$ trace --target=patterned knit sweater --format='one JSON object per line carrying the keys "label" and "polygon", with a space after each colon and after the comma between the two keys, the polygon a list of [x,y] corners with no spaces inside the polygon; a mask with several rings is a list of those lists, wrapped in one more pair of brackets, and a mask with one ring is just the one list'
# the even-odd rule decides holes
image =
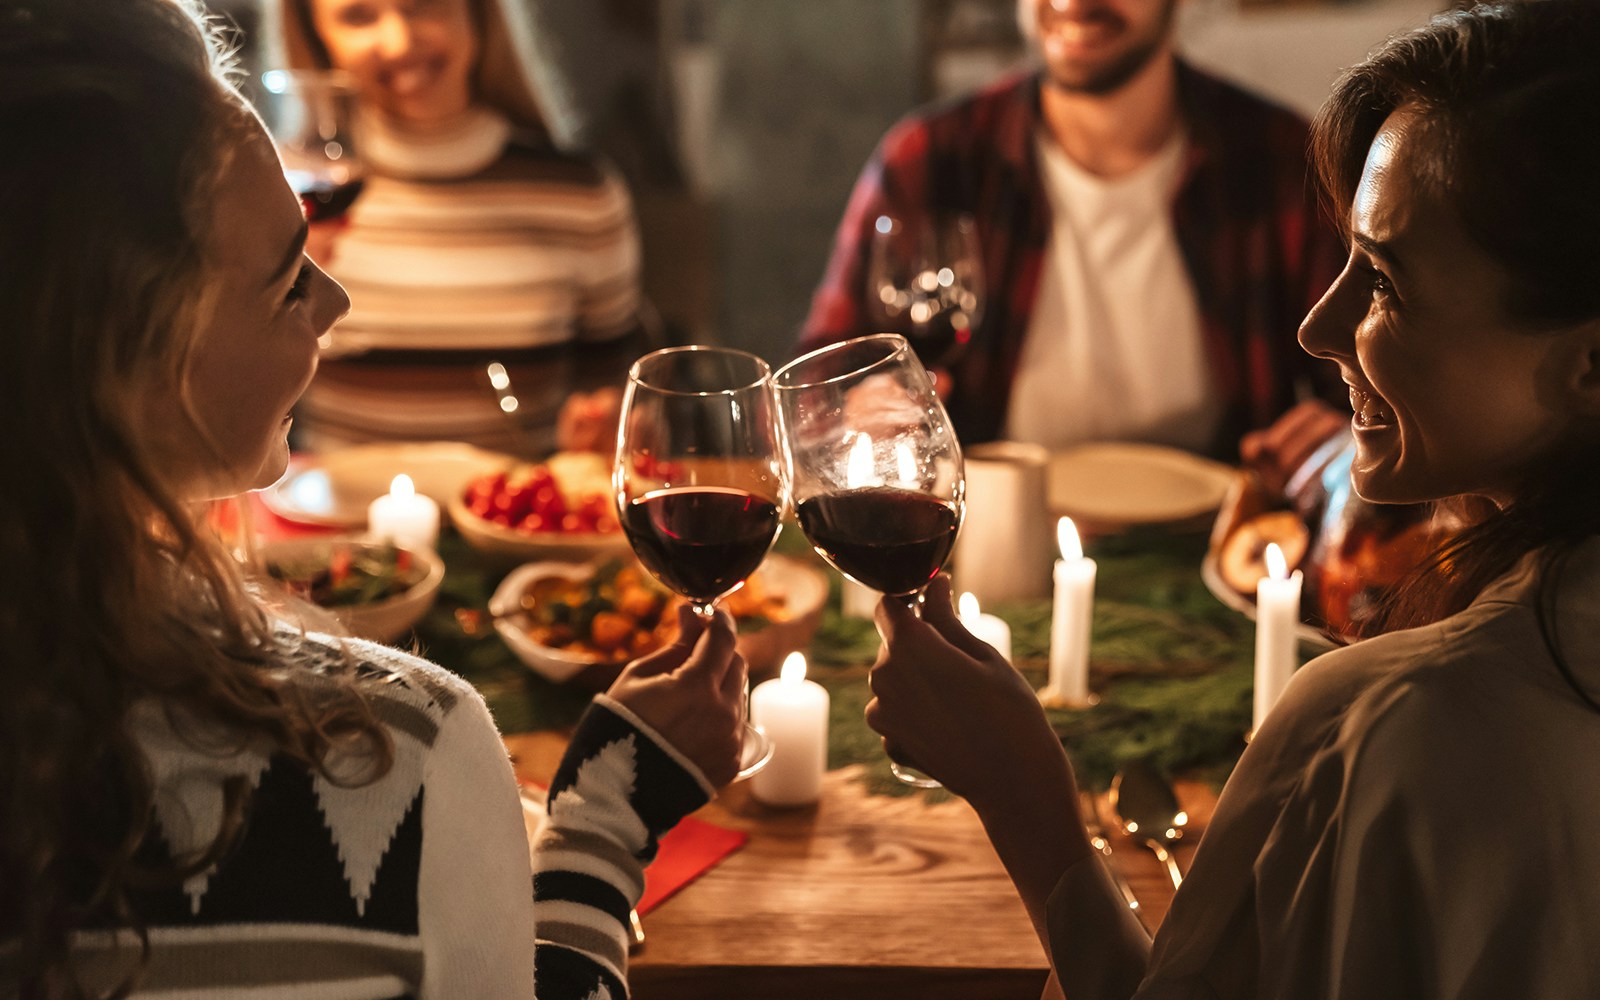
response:
{"label": "patterned knit sweater", "polygon": [[[450,439],[508,451],[543,451],[562,399],[572,388],[621,383],[632,355],[613,360],[603,346],[636,329],[639,321],[640,244],[631,201],[622,179],[603,161],[557,149],[541,136],[514,129],[494,112],[477,108],[450,135],[422,137],[398,135],[377,119],[362,119],[361,137],[371,173],[346,219],[331,226],[331,255],[320,259],[351,295],[352,311],[330,334],[321,371],[300,405],[298,427],[315,450],[368,441]],[[494,361],[509,369],[510,387],[493,385],[485,372]]]}
{"label": "patterned knit sweater", "polygon": [[[380,781],[358,784],[364,763],[348,753],[333,763],[334,781],[258,744],[246,745],[149,702],[139,704],[130,721],[158,788],[155,833],[144,846],[148,860],[190,856],[210,843],[222,818],[224,780],[240,777],[254,789],[244,834],[221,861],[180,885],[139,892],[134,902],[150,928],[151,960],[136,996],[148,998],[539,998],[545,1000],[623,1000],[630,909],[643,892],[642,865],[653,857],[659,836],[713,793],[699,772],[623,706],[601,696],[584,717],[549,793],[549,816],[531,859],[513,771],[483,700],[470,685],[439,667],[387,647],[345,639],[363,669],[384,681],[372,704],[394,739],[394,765]],[[129,936],[90,932],[76,942],[92,982],[137,954]],[[309,636],[283,668],[309,677],[339,651],[326,637]]]}

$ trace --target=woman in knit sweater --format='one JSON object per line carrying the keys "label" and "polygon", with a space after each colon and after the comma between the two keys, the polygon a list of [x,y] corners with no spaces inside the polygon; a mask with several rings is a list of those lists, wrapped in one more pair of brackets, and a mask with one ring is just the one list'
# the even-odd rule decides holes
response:
{"label": "woman in knit sweater", "polygon": [[[350,316],[331,334],[324,369],[301,405],[302,433],[314,449],[367,440],[452,439],[513,452],[540,453],[553,447],[556,415],[572,390],[619,384],[639,348],[639,238],[628,192],[613,168],[596,158],[559,148],[537,96],[530,36],[517,6],[495,0],[281,0],[274,19],[285,60],[296,69],[339,69],[353,78],[358,94],[358,135],[368,179],[346,222],[331,225],[320,261],[356,300]],[[510,389],[496,392],[485,372],[496,361],[508,369]],[[508,392],[517,400],[514,412],[501,409]]]}
{"label": "woman in knit sweater", "polygon": [[344,291],[303,254],[307,226],[261,124],[229,85],[192,0],[0,0],[0,316],[0,415],[14,432],[0,438],[0,734],[0,998],[142,996],[623,998],[628,916],[659,835],[735,774],[745,675],[727,616],[703,627],[687,617],[676,644],[630,666],[584,718],[549,793],[549,822],[531,863],[512,770],[481,697],[456,676],[393,648],[311,632],[273,612],[198,519],[202,502],[274,482],[287,464],[288,413],[316,371],[318,340],[349,307]]}

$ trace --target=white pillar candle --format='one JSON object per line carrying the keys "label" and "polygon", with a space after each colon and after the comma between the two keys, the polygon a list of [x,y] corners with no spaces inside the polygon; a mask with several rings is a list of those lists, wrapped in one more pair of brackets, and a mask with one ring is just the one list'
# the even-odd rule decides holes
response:
{"label": "white pillar candle", "polygon": [[1071,517],[1063,517],[1058,520],[1057,535],[1061,558],[1054,566],[1054,590],[1048,683],[1040,698],[1048,702],[1079,706],[1091,703],[1088,683],[1089,648],[1091,636],[1093,597],[1097,568],[1096,563],[1083,555],[1081,541]]}
{"label": "white pillar candle", "polygon": [[976,596],[970,593],[963,593],[958,602],[959,617],[963,626],[976,637],[994,647],[1008,663],[1012,660],[1011,630],[1007,623],[995,615],[982,613]]}
{"label": "white pillar candle", "polygon": [[370,534],[381,541],[389,541],[401,546],[432,549],[436,547],[440,529],[440,509],[438,503],[429,497],[417,493],[409,475],[400,474],[393,479],[389,493],[374,500],[368,508],[368,529]]}
{"label": "white pillar candle", "polygon": [[1269,542],[1264,557],[1269,573],[1258,581],[1256,595],[1256,635],[1253,714],[1253,730],[1259,728],[1285,688],[1298,664],[1296,632],[1300,618],[1302,575],[1300,571],[1288,572],[1286,560],[1277,544]]}
{"label": "white pillar candle", "polygon": [[829,695],[822,686],[805,678],[806,662],[802,653],[793,652],[784,660],[779,677],[756,686],[750,695],[750,720],[764,729],[772,743],[773,753],[767,765],[751,777],[751,792],[758,799],[771,805],[790,806],[808,804],[818,800],[827,761]]}

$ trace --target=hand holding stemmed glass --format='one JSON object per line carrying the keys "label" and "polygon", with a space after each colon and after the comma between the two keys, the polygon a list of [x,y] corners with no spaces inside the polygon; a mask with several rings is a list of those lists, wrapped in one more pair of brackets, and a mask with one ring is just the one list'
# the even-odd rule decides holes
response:
{"label": "hand holding stemmed glass", "polygon": [[[925,587],[942,571],[965,515],[965,485],[961,449],[930,377],[905,339],[895,334],[878,334],[836,344],[804,355],[779,370],[773,378],[791,467],[793,493],[798,521],[815,550],[848,577],[915,608]],[[919,787],[940,787],[937,782],[890,762],[896,777]]]}
{"label": "hand holding stemmed glass", "polygon": [[[688,599],[696,615],[713,618],[717,600],[739,587],[760,566],[778,533],[780,518],[789,501],[789,480],[776,416],[770,369],[761,359],[742,351],[702,346],[660,349],[634,363],[623,400],[613,483],[621,526],[641,563],[666,587]],[[747,723],[740,779],[754,773],[770,758],[771,747],[763,732]]]}

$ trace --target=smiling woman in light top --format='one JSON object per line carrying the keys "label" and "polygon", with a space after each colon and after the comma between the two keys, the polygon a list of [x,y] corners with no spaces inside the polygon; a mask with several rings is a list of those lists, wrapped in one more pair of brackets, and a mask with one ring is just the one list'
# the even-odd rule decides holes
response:
{"label": "smiling woman in light top", "polygon": [[[558,147],[554,116],[538,98],[532,39],[517,5],[499,0],[280,0],[276,25],[284,59],[293,68],[336,68],[352,76],[358,92],[358,136],[369,179],[345,226],[332,228],[324,263],[357,302],[350,316],[332,334],[325,367],[301,407],[305,443],[318,448],[369,440],[450,439],[532,454],[551,448],[557,410],[571,390],[619,383],[641,343],[626,336],[640,328],[639,241],[630,198],[618,175],[598,158]],[[484,372],[494,360],[506,364],[518,407],[508,417]]]}
{"label": "smiling woman in light top", "polygon": [[924,620],[887,603],[878,613],[888,649],[873,672],[868,718],[894,753],[972,801],[1021,893],[1068,998],[1559,998],[1600,996],[1600,855],[1589,847],[1600,824],[1600,787],[1589,768],[1600,756],[1600,67],[1600,9],[1587,0],[1535,0],[1439,15],[1428,27],[1392,40],[1345,76],[1313,126],[1315,161],[1351,245],[1347,265],[1300,328],[1304,348],[1337,363],[1351,394],[1355,489],[1368,500],[1396,504],[1471,496],[1494,511],[1420,570],[1390,609],[1390,632],[1319,657],[1299,671],[1233,771],[1185,881],[1152,943],[1086,844],[1069,762],[1031,692],[1011,668],[959,626],[943,586],[932,591]]}

